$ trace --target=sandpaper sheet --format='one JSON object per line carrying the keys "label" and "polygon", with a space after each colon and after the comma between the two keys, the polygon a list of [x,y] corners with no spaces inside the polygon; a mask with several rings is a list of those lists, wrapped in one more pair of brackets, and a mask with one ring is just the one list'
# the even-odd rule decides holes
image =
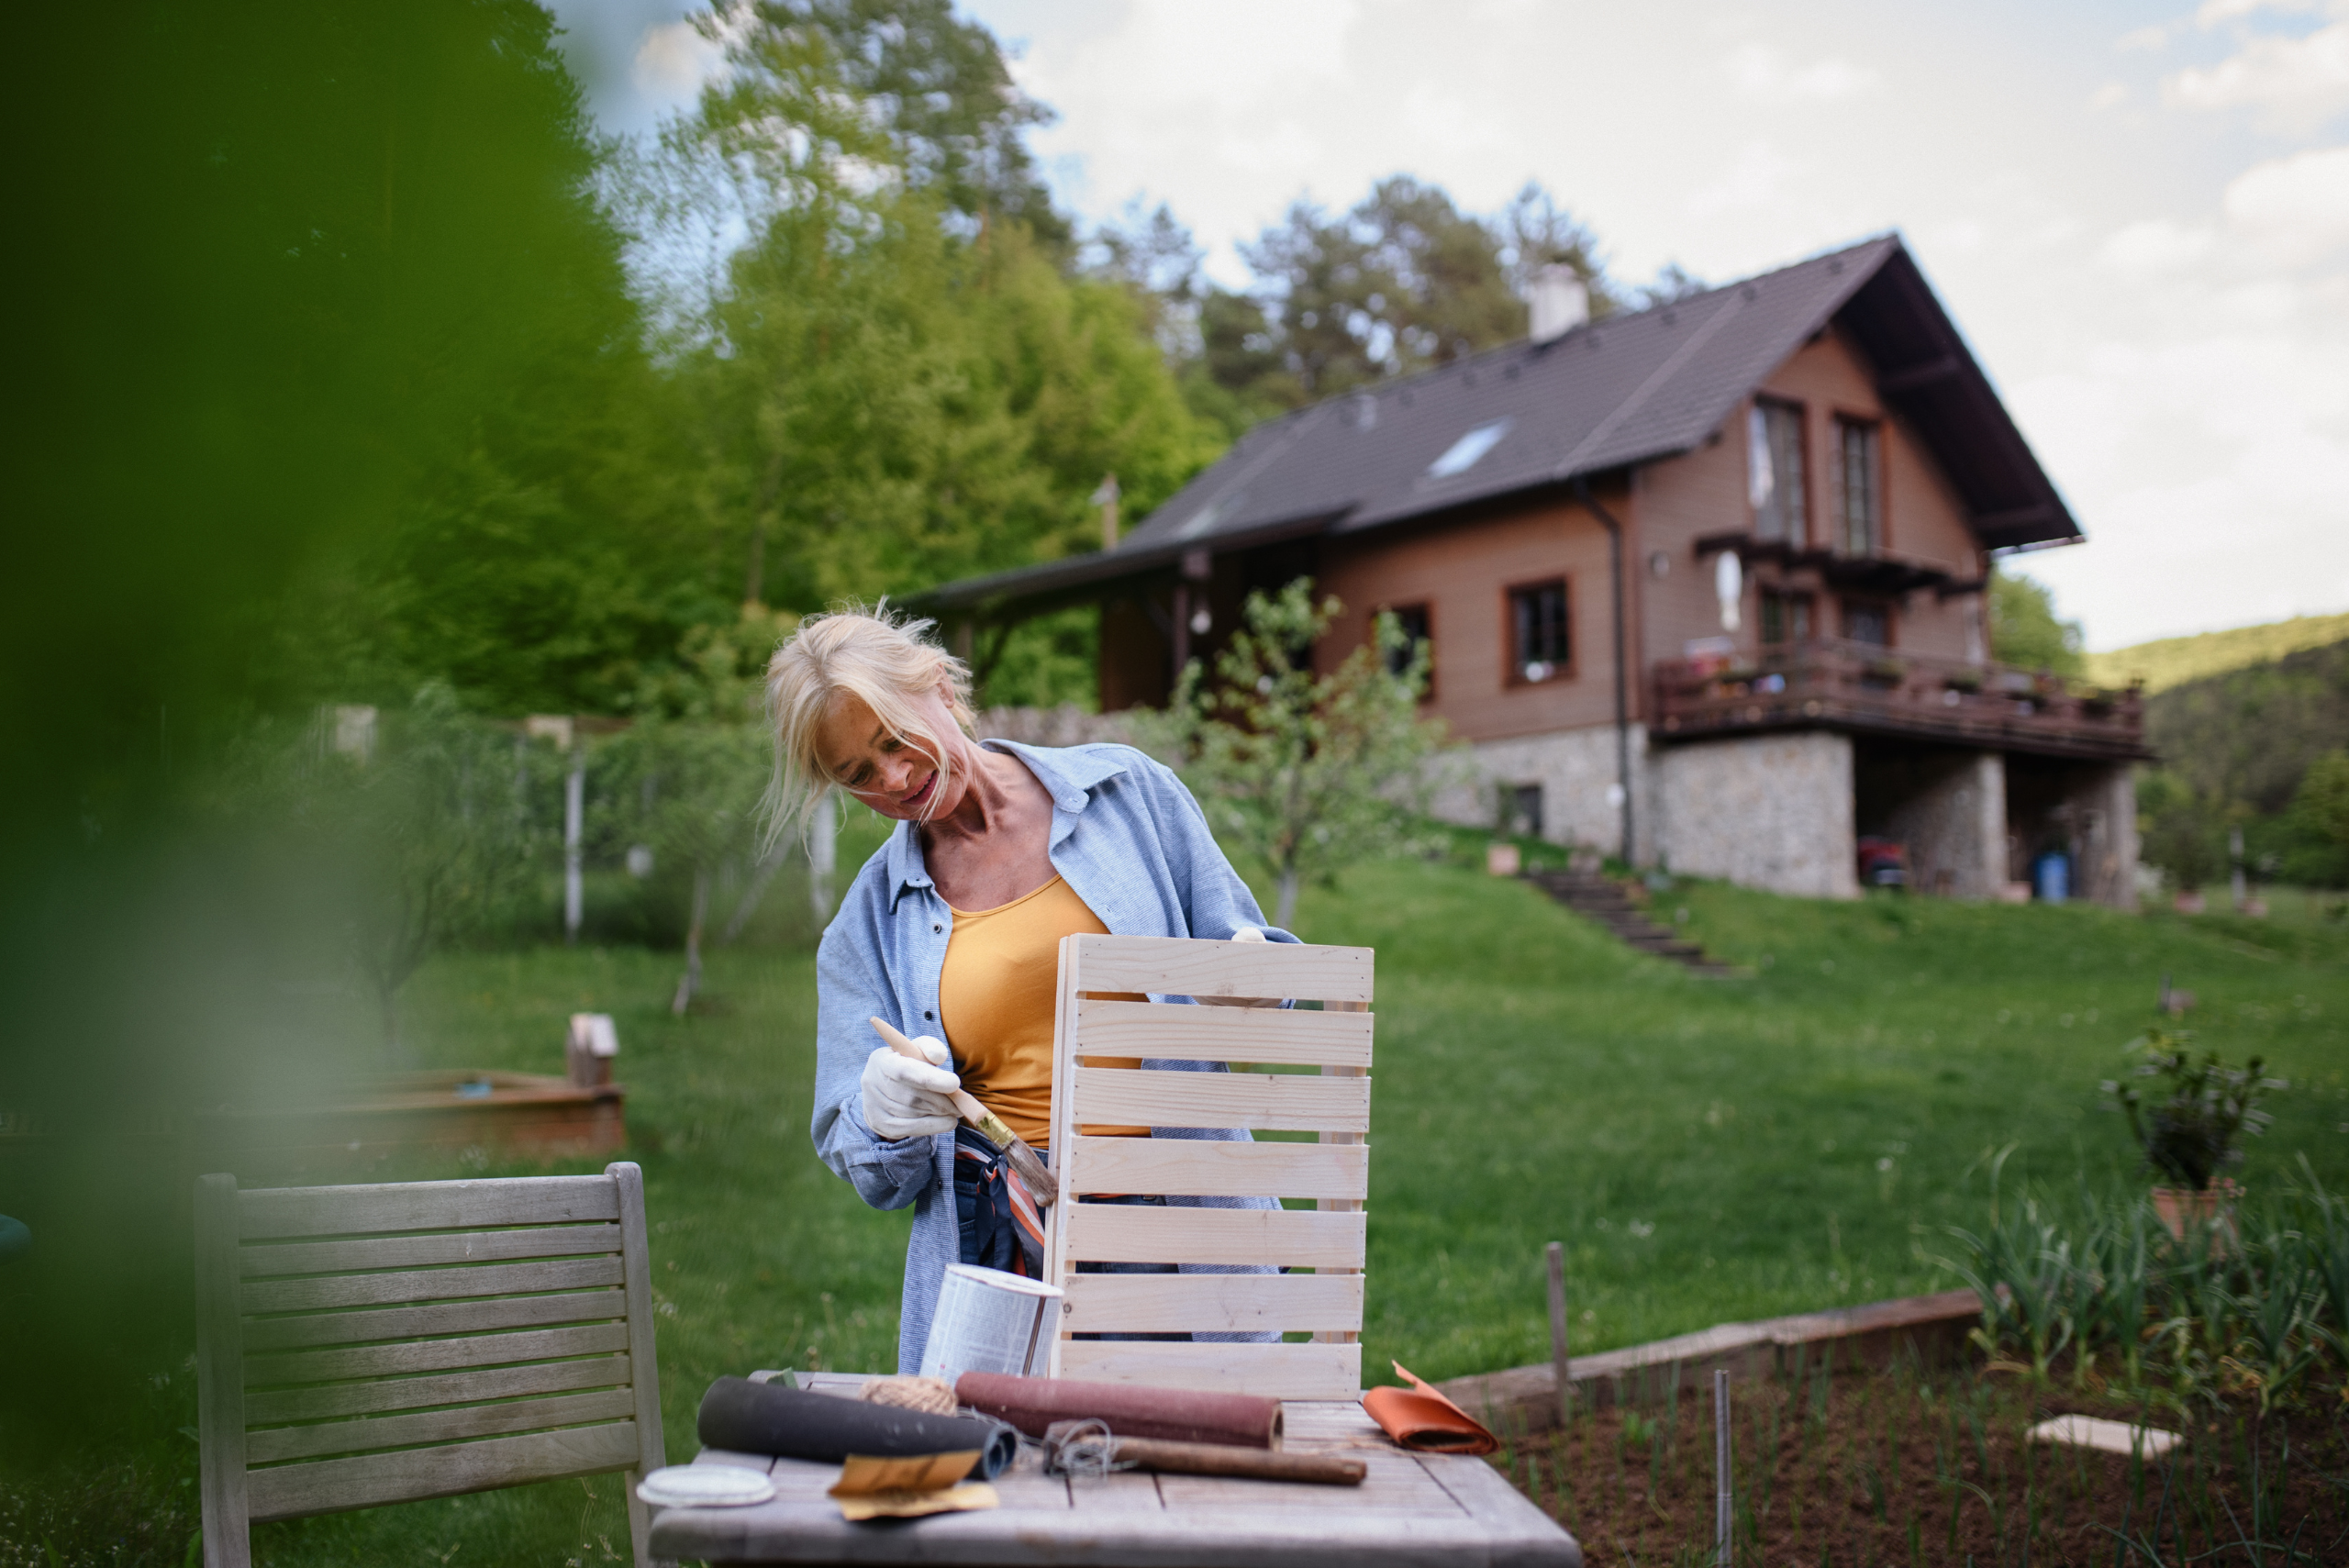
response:
{"label": "sandpaper sheet", "polygon": [[1361,1402],[1365,1411],[1400,1447],[1421,1451],[1482,1455],[1497,1451],[1499,1444],[1493,1433],[1446,1396],[1397,1362],[1393,1363],[1395,1372],[1411,1385],[1408,1387],[1380,1386],[1364,1392]]}
{"label": "sandpaper sheet", "polygon": [[956,1396],[965,1405],[1003,1420],[1039,1440],[1056,1421],[1098,1418],[1117,1436],[1269,1449],[1281,1446],[1281,1402],[1269,1397],[969,1372],[956,1383]]}
{"label": "sandpaper sheet", "polygon": [[698,1414],[697,1429],[701,1443],[713,1448],[837,1463],[852,1454],[880,1458],[899,1458],[975,1451],[979,1457],[968,1473],[974,1479],[993,1480],[1017,1455],[1018,1435],[999,1420],[964,1417],[943,1417],[731,1376],[718,1378],[707,1391]]}

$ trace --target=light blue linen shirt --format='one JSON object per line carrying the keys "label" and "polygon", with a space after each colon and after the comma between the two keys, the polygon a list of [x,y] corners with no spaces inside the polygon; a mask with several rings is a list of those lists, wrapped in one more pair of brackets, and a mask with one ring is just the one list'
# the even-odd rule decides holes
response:
{"label": "light blue linen shirt", "polygon": [[[960,1256],[951,1133],[889,1142],[872,1132],[862,1113],[861,1073],[876,1041],[868,1018],[881,1016],[908,1035],[939,1034],[940,978],[954,917],[926,871],[915,824],[901,821],[885,846],[863,865],[818,949],[818,1054],[812,1134],[818,1155],[875,1208],[914,1207],[901,1302],[899,1372],[917,1371],[946,1268]],[[1254,897],[1219,848],[1195,799],[1174,773],[1137,750],[1109,743],[1055,749],[990,740],[982,745],[1019,758],[1054,800],[1048,853],[1056,871],[1112,934],[1227,940],[1241,926],[1258,926],[1272,940],[1296,942],[1294,935],[1266,926]],[[1171,1204],[1220,1207],[1276,1208],[1274,1198],[1168,1198]],[[1158,1129],[1152,1136],[1246,1140],[1245,1129]],[[1152,1059],[1142,1064],[1152,1069],[1223,1071],[1223,1064]],[[1184,1273],[1230,1270],[1186,1264]]]}

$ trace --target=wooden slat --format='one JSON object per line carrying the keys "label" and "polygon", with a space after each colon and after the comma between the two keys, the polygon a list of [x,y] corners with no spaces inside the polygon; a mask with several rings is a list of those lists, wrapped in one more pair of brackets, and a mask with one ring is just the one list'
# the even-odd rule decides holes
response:
{"label": "wooden slat", "polygon": [[252,1427],[476,1402],[629,1385],[631,1378],[631,1359],[625,1354],[432,1375],[246,1393],[245,1419]]}
{"label": "wooden slat", "polygon": [[1288,1399],[1353,1399],[1360,1397],[1360,1344],[1252,1344],[1062,1340],[1060,1346],[1061,1375],[1066,1378],[1256,1395]]}
{"label": "wooden slat", "polygon": [[634,1464],[639,1445],[633,1420],[362,1457],[302,1462],[253,1472],[248,1476],[252,1517],[256,1520],[288,1518],[452,1495],[627,1467]]}
{"label": "wooden slat", "polygon": [[1375,951],[1367,948],[1221,941],[1085,934],[1064,939],[1063,951],[1082,966],[1077,989],[1085,994],[1143,992],[1147,994],[1372,1001]]}
{"label": "wooden slat", "polygon": [[195,1191],[195,1277],[197,1331],[200,1516],[204,1562],[212,1568],[244,1568],[250,1562],[245,1428],[249,1416],[241,1375],[242,1351],[236,1264],[239,1195],[232,1174],[216,1173],[200,1176]]}
{"label": "wooden slat", "polygon": [[590,1393],[312,1425],[266,1429],[247,1433],[248,1461],[256,1464],[435,1443],[632,1418],[635,1399],[631,1390],[619,1388]]}
{"label": "wooden slat", "polygon": [[1075,1122],[1141,1125],[1155,1127],[1367,1132],[1369,1124],[1370,1080],[1288,1074],[1078,1068],[1073,1070],[1071,1090]]}
{"label": "wooden slat", "polygon": [[240,1237],[247,1241],[284,1238],[354,1236],[384,1232],[477,1229],[518,1225],[616,1221],[618,1217],[618,1194],[607,1176],[566,1176],[252,1190],[240,1194]]}
{"label": "wooden slat", "polygon": [[1060,1326],[1068,1332],[1274,1332],[1359,1329],[1363,1318],[1363,1275],[1074,1274],[1064,1281],[1066,1310]]}
{"label": "wooden slat", "polygon": [[240,1249],[240,1271],[248,1278],[348,1271],[414,1268],[620,1251],[620,1227],[616,1224],[539,1227],[520,1229],[395,1236],[335,1241],[247,1246]]}
{"label": "wooden slat", "polygon": [[247,1388],[362,1378],[386,1377],[603,1353],[630,1348],[625,1323],[597,1323],[571,1327],[451,1339],[419,1340],[378,1345],[249,1357],[245,1362]]}
{"label": "wooden slat", "polygon": [[1369,1067],[1372,1055],[1373,1015],[1358,1012],[1207,1007],[1085,998],[1078,1003],[1080,1049],[1085,1055],[1311,1065]]}
{"label": "wooden slat", "polygon": [[622,1291],[608,1288],[556,1295],[505,1297],[372,1310],[336,1312],[316,1316],[252,1318],[243,1325],[247,1351],[281,1351],[436,1335],[450,1335],[618,1319],[626,1314]]}
{"label": "wooden slat", "polygon": [[314,1310],[590,1288],[623,1284],[622,1262],[618,1255],[589,1258],[365,1274],[331,1275],[245,1283],[240,1293],[242,1307],[247,1314]]}
{"label": "wooden slat", "polygon": [[623,1489],[629,1521],[633,1560],[641,1566],[656,1562],[650,1546],[651,1510],[636,1494],[636,1482],[666,1464],[659,1389],[648,1233],[640,1168],[631,1162],[615,1162],[606,1167],[606,1174],[614,1181],[623,1233],[629,1344],[639,1373],[634,1386],[638,1454]]}
{"label": "wooden slat", "polygon": [[[1362,1208],[1363,1205],[1360,1198],[1325,1197],[1318,1201],[1317,1207],[1325,1211],[1343,1211]],[[1319,1135],[1322,1145],[1358,1146],[1363,1143],[1363,1134],[1324,1131]],[[1359,1329],[1339,1332],[1316,1332],[1315,1339],[1322,1342],[1359,1340]],[[1361,1076],[1367,1068],[1333,1064],[1322,1067],[1324,1075],[1345,1077]],[[1329,1004],[1329,1010],[1341,1017],[1360,1012],[1362,1004],[1341,1003]]]}
{"label": "wooden slat", "polygon": [[1079,1137],[1068,1164],[1069,1181],[1078,1193],[1182,1195],[1195,1196],[1264,1196],[1362,1201],[1367,1195],[1368,1145],[1349,1146],[1138,1138]]}
{"label": "wooden slat", "polygon": [[1365,1259],[1366,1214],[1080,1204],[1062,1205],[1066,1261],[1254,1264],[1359,1269]]}

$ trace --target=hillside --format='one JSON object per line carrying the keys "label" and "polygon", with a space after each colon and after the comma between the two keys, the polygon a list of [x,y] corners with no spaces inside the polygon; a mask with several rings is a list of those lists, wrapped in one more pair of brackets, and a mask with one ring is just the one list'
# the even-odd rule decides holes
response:
{"label": "hillside", "polygon": [[2188,682],[2278,660],[2291,653],[2349,639],[2349,612],[2338,615],[2301,617],[2269,624],[2151,641],[2108,652],[2091,652],[2085,655],[2087,677],[2099,684],[2117,687],[2143,675],[2148,693],[2158,693]]}
{"label": "hillside", "polygon": [[2200,796],[2239,803],[2264,816],[2285,809],[2309,763],[2323,752],[2349,744],[2349,641],[2338,641],[2241,669],[2185,682],[2149,699],[2145,707],[2147,738],[2166,768],[2183,778]]}

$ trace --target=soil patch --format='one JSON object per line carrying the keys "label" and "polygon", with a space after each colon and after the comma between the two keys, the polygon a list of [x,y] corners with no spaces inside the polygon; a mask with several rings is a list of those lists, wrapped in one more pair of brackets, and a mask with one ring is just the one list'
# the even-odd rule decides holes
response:
{"label": "soil patch", "polygon": [[[2063,1564],[2341,1563],[2349,1546],[2349,1407],[2257,1414],[2249,1403],[2203,1410],[2191,1423],[1991,1373],[1831,1374],[1822,1370],[1733,1387],[1734,1537],[1738,1564]],[[1680,1395],[1655,1406],[1581,1413],[1565,1429],[1535,1434],[1494,1458],[1513,1484],[1575,1534],[1592,1565],[1711,1563],[1715,1513],[1714,1432],[1709,1396]],[[2046,1418],[2070,1412],[2143,1420],[2186,1435],[2167,1462],[2025,1443],[2023,1432]]]}

